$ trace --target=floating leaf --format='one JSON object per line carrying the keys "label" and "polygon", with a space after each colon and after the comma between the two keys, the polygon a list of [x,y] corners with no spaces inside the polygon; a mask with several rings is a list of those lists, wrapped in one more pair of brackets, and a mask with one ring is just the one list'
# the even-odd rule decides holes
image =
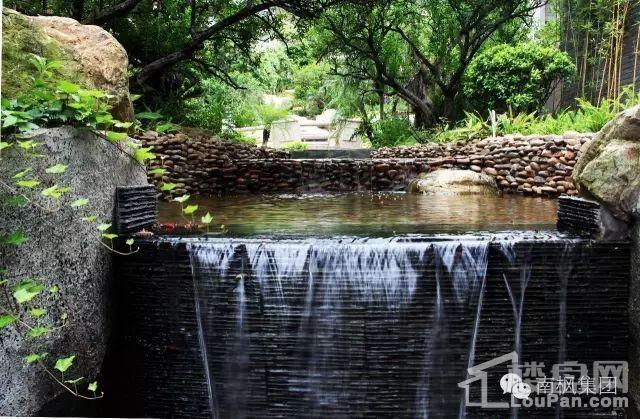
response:
{"label": "floating leaf", "polygon": [[74,379],[68,380],[63,381],[66,383],[68,383],[74,385],[78,383],[83,380],[84,380],[84,377],[79,377]]}
{"label": "floating leaf", "polygon": [[73,364],[74,358],[75,360],[75,355],[74,355],[64,358],[59,358],[56,362],[54,368],[63,373],[67,371]]}
{"label": "floating leaf", "polygon": [[16,318],[12,315],[8,314],[2,314],[4,315],[0,315],[0,329],[1,329],[15,322]]}
{"label": "floating leaf", "polygon": [[41,317],[46,314],[46,310],[41,308],[33,308],[29,310],[29,314],[34,317]]}
{"label": "floating leaf", "polygon": [[163,183],[160,189],[162,191],[170,191],[177,187],[177,185],[172,183]]}
{"label": "floating leaf", "polygon": [[32,338],[36,338],[41,336],[51,331],[51,327],[49,326],[37,326],[30,329],[27,333],[27,335]]}
{"label": "floating leaf", "polygon": [[9,244],[15,246],[19,246],[23,244],[27,240],[22,229],[20,229],[12,233],[5,235],[0,235],[0,243]]}
{"label": "floating leaf", "polygon": [[105,223],[98,225],[97,228],[100,232],[104,232],[108,230],[112,225],[111,223]]}
{"label": "floating leaf", "polygon": [[166,169],[162,168],[156,168],[148,171],[148,174],[155,175],[162,175],[166,173]]}
{"label": "floating leaf", "polygon": [[213,216],[208,212],[207,211],[206,215],[202,216],[201,219],[202,223],[206,225],[210,224],[213,220]]}
{"label": "floating leaf", "polygon": [[26,279],[17,284],[14,288],[13,296],[19,304],[22,304],[32,300],[36,296],[41,293],[44,288],[44,284],[38,283],[32,279]]}
{"label": "floating leaf", "polygon": [[180,202],[178,203],[183,203],[187,201],[190,197],[190,195],[188,194],[186,194],[179,197],[174,198],[173,201]]}
{"label": "floating leaf", "polygon": [[108,239],[108,240],[112,240],[118,237],[118,235],[117,234],[109,233],[106,233],[102,234],[102,237]]}
{"label": "floating leaf", "polygon": [[130,246],[134,244],[134,239],[132,238],[130,238],[125,241],[126,246],[127,245]]}
{"label": "floating leaf", "polygon": [[198,208],[198,205],[189,205],[183,209],[183,213],[186,215],[190,215],[194,213]]}
{"label": "floating leaf", "polygon": [[128,136],[127,133],[123,133],[111,131],[108,131],[106,135],[107,139],[114,142],[121,141],[125,140]]}
{"label": "floating leaf", "polygon": [[60,164],[56,164],[54,165],[49,167],[45,169],[45,172],[51,174],[59,174],[63,173],[67,170],[68,166],[69,165]]}
{"label": "floating leaf", "polygon": [[26,174],[32,171],[32,167],[28,167],[20,171],[13,175],[13,179],[19,179],[23,178]]}
{"label": "floating leaf", "polygon": [[26,359],[27,363],[32,363],[38,361],[40,361],[45,358],[48,354],[49,353],[42,353],[40,354],[30,354],[26,356],[25,357],[25,361]]}
{"label": "floating leaf", "polygon": [[95,381],[88,385],[88,390],[94,392],[94,394],[97,390],[97,382]]}
{"label": "floating leaf", "polygon": [[21,180],[15,183],[18,185],[18,186],[26,188],[32,189],[39,185],[40,183],[41,182],[36,180],[30,179],[32,180]]}

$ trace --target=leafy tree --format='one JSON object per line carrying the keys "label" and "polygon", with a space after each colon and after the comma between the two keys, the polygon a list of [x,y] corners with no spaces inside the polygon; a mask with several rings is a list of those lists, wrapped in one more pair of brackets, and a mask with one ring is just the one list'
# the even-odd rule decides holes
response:
{"label": "leafy tree", "polygon": [[470,65],[467,74],[468,81],[465,86],[465,93],[474,108],[481,111],[495,110],[499,112],[511,111],[516,112],[530,112],[538,110],[547,100],[559,82],[574,75],[575,67],[568,55],[553,47],[547,47],[534,43],[527,43],[518,45],[511,45],[501,44],[488,49],[479,54]]}

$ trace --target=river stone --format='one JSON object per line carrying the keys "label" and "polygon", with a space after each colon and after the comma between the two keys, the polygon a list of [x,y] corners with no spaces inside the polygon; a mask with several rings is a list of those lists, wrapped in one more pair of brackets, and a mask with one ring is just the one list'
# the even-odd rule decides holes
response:
{"label": "river stone", "polygon": [[615,216],[627,221],[633,217],[640,215],[638,200],[640,196],[640,105],[621,112],[600,131],[592,142],[586,144],[581,151],[581,155],[574,168],[573,173],[574,182],[581,193],[592,196],[609,207]]}
{"label": "river stone", "polygon": [[33,85],[30,79],[34,72],[30,61],[32,53],[46,58],[50,61],[60,61],[62,66],[54,71],[54,77],[73,82],[85,88],[103,90],[114,97],[110,99],[114,117],[121,120],[133,120],[133,109],[129,94],[128,73],[128,60],[125,48],[107,31],[95,25],[84,25],[70,18],[54,16],[27,16],[10,9],[3,8],[3,44],[2,59],[3,63],[2,80],[3,97],[15,98]]}
{"label": "river stone", "polygon": [[441,169],[428,173],[422,173],[409,183],[408,188],[408,192],[418,194],[459,195],[477,194],[486,195],[497,195],[500,193],[498,187],[494,178],[486,174],[476,172],[469,170],[461,170]]}
{"label": "river stone", "polygon": [[[50,364],[59,357],[77,354],[77,359],[68,376],[83,376],[90,380],[95,378],[103,360],[108,334],[108,317],[112,254],[101,245],[96,225],[80,220],[83,216],[96,215],[98,222],[111,222],[114,205],[115,187],[121,186],[147,184],[145,170],[115,145],[97,137],[89,131],[70,128],[57,128],[37,131],[31,138],[42,143],[38,150],[45,157],[28,159],[28,163],[36,173],[44,173],[45,168],[57,163],[67,164],[69,169],[64,174],[38,176],[45,182],[55,181],[73,189],[56,212],[46,213],[31,206],[18,207],[5,204],[0,205],[1,233],[23,229],[27,240],[20,248],[1,246],[0,251],[0,267],[6,268],[11,283],[30,276],[43,282],[48,289],[55,284],[61,289],[54,295],[46,292],[34,301],[48,301],[42,304],[49,309],[44,320],[49,323],[59,320],[62,313],[68,314],[67,325],[38,340],[37,347],[21,338],[12,326],[0,331],[2,349],[0,360],[0,416],[34,416],[44,405],[64,390],[35,365],[28,365],[22,358],[34,351],[49,353],[48,360]],[[0,177],[4,182],[14,184],[11,176],[26,166],[24,158],[17,157],[18,150],[12,148],[3,151]],[[80,197],[88,198],[88,205],[74,210],[67,203]]]}

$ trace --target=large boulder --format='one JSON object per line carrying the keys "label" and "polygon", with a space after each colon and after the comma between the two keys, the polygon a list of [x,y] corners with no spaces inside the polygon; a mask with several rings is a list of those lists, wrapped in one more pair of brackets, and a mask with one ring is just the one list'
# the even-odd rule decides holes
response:
{"label": "large boulder", "polygon": [[121,120],[132,120],[133,110],[129,92],[128,76],[127,72],[128,62],[126,51],[110,33],[97,26],[81,24],[70,18],[51,16],[27,16],[3,7],[3,44],[2,59],[3,63],[2,80],[3,97],[12,98],[20,95],[32,85],[30,77],[34,72],[30,61],[32,53],[46,58],[51,61],[56,60],[62,63],[61,68],[54,71],[56,77],[76,83],[86,88],[103,90],[113,96],[111,100],[113,116]]}
{"label": "large boulder", "polygon": [[620,113],[601,130],[593,141],[585,145],[581,151],[581,156],[573,169],[573,179],[579,191],[585,195],[593,197],[608,207],[617,218],[627,221],[640,214],[640,106],[636,106]]}
{"label": "large boulder", "polygon": [[459,170],[442,169],[427,173],[423,173],[419,175],[409,183],[408,188],[409,193],[424,194],[455,195],[467,195],[471,194],[492,195],[496,195],[500,193],[494,178],[484,173],[479,173],[469,170]]}
{"label": "large boulder", "polygon": [[[0,416],[29,416],[37,414],[43,405],[62,392],[62,387],[54,382],[37,365],[28,365],[22,358],[32,352],[48,352],[49,365],[58,357],[76,354],[78,359],[67,377],[80,375],[94,380],[103,360],[108,336],[108,317],[110,280],[112,276],[112,253],[102,245],[95,222],[109,222],[112,218],[116,186],[147,184],[145,169],[115,145],[87,131],[70,128],[57,128],[38,131],[30,138],[41,143],[37,150],[43,157],[24,158],[22,150],[14,146],[3,151],[0,178],[5,184],[14,185],[13,175],[26,166],[30,167],[47,186],[53,182],[70,187],[72,191],[59,204],[51,199],[49,212],[32,205],[20,206],[10,205],[4,200],[0,201],[0,234],[22,229],[27,240],[19,248],[0,244],[0,267],[6,268],[9,281],[13,283],[25,278],[33,278],[44,283],[47,289],[56,284],[60,289],[56,294],[44,293],[35,300],[49,310],[43,320],[48,323],[58,322],[64,312],[68,316],[66,325],[39,339],[25,339],[11,326],[0,331]],[[43,169],[57,163],[68,164],[67,172],[58,175],[45,174]],[[69,206],[69,201],[85,196],[90,202],[84,207],[74,209]],[[98,220],[93,223],[83,221],[81,217],[95,215]],[[46,201],[35,192],[38,201]]]}

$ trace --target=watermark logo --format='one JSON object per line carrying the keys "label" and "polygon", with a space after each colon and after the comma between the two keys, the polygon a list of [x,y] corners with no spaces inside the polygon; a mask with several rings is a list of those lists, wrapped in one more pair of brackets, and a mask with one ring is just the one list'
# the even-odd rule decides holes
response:
{"label": "watermark logo", "polygon": [[[591,366],[575,361],[570,361],[554,364],[548,369],[543,362],[527,362],[520,364],[517,352],[512,352],[468,368],[468,379],[457,384],[464,390],[466,406],[494,409],[508,409],[515,406],[529,408],[553,407],[557,405],[564,408],[624,408],[629,404],[626,395],[628,388],[628,363],[624,361],[594,361]],[[505,394],[509,394],[509,401],[505,400]],[[472,399],[471,388],[475,388]]]}

